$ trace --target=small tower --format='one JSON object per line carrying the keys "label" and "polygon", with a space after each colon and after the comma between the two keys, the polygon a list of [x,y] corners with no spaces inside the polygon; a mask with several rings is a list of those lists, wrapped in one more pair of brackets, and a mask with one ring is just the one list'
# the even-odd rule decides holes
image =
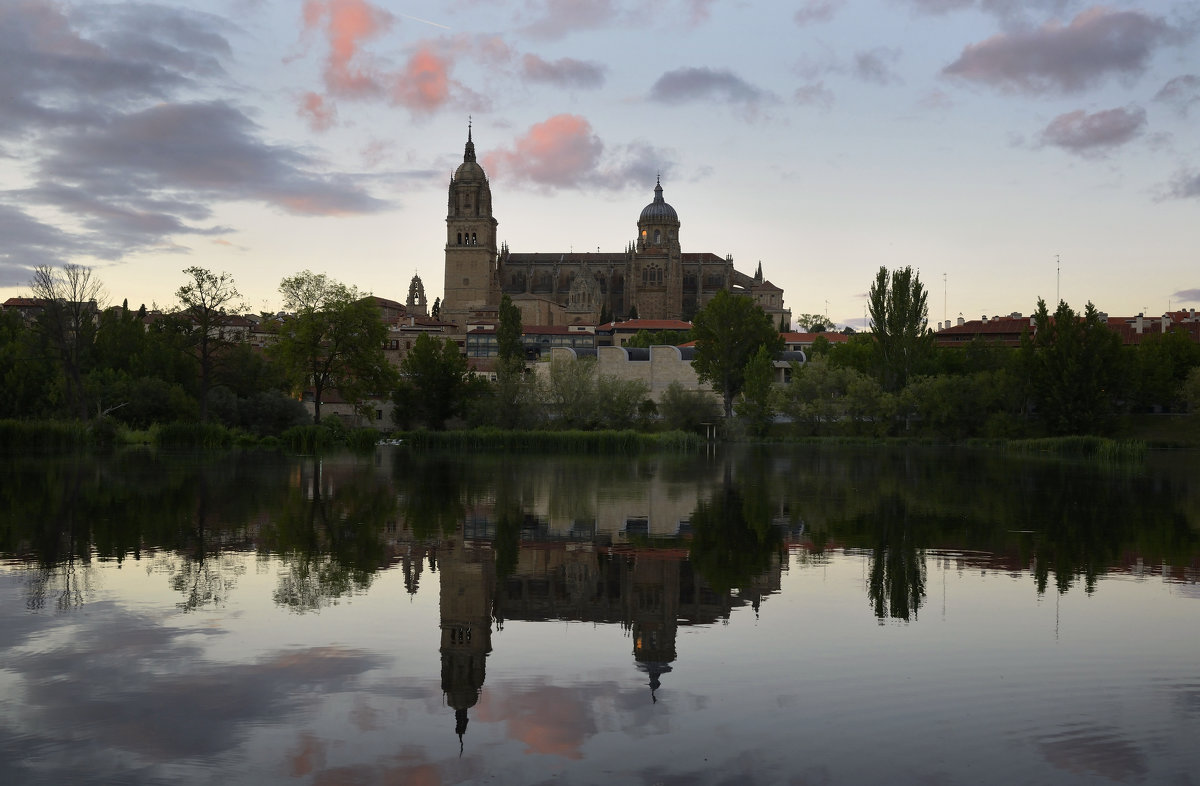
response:
{"label": "small tower", "polygon": [[445,249],[445,278],[441,314],[443,319],[463,324],[473,311],[499,303],[498,282],[496,278],[497,241],[497,221],[492,215],[492,201],[489,182],[482,167],[477,163],[470,125],[463,160],[452,177],[449,186],[447,224],[447,243]]}
{"label": "small tower", "polygon": [[409,287],[406,303],[406,311],[409,316],[428,316],[427,301],[423,283],[418,274],[414,274]]}

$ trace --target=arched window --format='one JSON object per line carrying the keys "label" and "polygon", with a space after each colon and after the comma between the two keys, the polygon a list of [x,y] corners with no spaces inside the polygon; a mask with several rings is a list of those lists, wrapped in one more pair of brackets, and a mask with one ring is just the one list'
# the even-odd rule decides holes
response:
{"label": "arched window", "polygon": [[660,230],[656,229],[654,233],[654,243],[659,243],[660,241],[661,234]]}
{"label": "arched window", "polygon": [[476,233],[472,232],[471,235],[470,245],[476,245],[477,243]]}
{"label": "arched window", "polygon": [[463,243],[463,237],[461,232],[460,231],[457,235],[457,245],[462,245]]}

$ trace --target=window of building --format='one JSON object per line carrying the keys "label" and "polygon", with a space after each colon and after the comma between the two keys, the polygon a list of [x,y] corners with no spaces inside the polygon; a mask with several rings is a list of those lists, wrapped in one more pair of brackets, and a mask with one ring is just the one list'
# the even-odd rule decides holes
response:
{"label": "window of building", "polygon": [[378,421],[382,421],[383,417],[383,409],[375,409],[375,419]]}

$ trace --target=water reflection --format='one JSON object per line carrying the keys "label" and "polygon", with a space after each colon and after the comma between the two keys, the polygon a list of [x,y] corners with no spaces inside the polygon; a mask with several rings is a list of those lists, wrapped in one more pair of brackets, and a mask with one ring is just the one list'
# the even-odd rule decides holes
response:
{"label": "water reflection", "polygon": [[[1009,459],[980,452],[778,449],[701,457],[421,456],[396,449],[370,457],[289,458],[272,454],[183,455],[136,451],[95,458],[5,459],[5,483],[0,488],[0,575],[20,581],[28,617],[71,620],[74,632],[50,654],[20,657],[16,670],[47,717],[77,706],[78,723],[125,719],[125,737],[116,726],[95,733],[123,751],[204,757],[236,748],[239,738],[229,723],[259,724],[301,710],[323,692],[353,692],[367,673],[391,669],[401,635],[412,652],[401,685],[384,685],[379,694],[424,702],[439,737],[461,752],[501,720],[533,751],[575,761],[606,731],[603,702],[618,702],[634,727],[669,724],[697,683],[700,633],[721,630],[736,614],[753,624],[787,602],[786,580],[857,559],[863,576],[843,614],[879,633],[875,621],[911,631],[929,623],[929,572],[1007,573],[1031,601],[1048,592],[1069,600],[1105,592],[1104,577],[1160,575],[1193,593],[1200,565],[1200,490],[1194,466],[1176,458],[1120,472],[1090,465]],[[400,600],[436,599],[418,628],[360,645],[347,625],[340,639],[266,646],[230,665],[205,656],[187,620],[210,625],[228,606],[244,614],[250,600],[273,602],[290,625],[314,624],[331,606],[377,602],[383,589],[384,603],[354,621],[379,638],[396,619],[386,608]],[[557,630],[549,621],[621,634],[594,639],[621,671],[574,682],[539,673],[517,684],[495,664],[522,655],[505,626]],[[1132,781],[1155,771],[1141,741],[1121,743],[1123,727],[1092,723],[1056,726],[1029,737],[1031,750],[1062,771]],[[176,629],[109,602],[111,568],[138,560],[178,612]],[[1167,680],[1176,714],[1195,723],[1195,672],[1172,672]],[[189,739],[184,715],[147,729],[165,697],[173,697],[180,713],[225,727]],[[307,728],[297,730],[296,772],[310,772],[326,745]],[[5,657],[32,647],[29,621],[10,630]],[[386,710],[364,704],[353,708],[367,732],[385,723]],[[837,644],[842,630],[812,632],[805,658],[819,658],[818,639]],[[54,682],[72,671],[82,674],[67,692]],[[842,661],[831,658],[820,671],[836,680]],[[478,758],[461,766],[477,777],[488,769]],[[811,676],[806,688],[817,705],[822,684]],[[779,694],[777,711],[806,698]],[[789,649],[774,657],[804,661]],[[109,696],[105,685],[131,686]],[[805,681],[804,667],[787,676]]]}

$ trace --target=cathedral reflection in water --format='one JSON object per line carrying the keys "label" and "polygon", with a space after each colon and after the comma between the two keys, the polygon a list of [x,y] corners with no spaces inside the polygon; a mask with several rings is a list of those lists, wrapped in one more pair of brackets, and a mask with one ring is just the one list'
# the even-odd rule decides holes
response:
{"label": "cathedral reflection in water", "polygon": [[[651,702],[677,657],[678,627],[711,624],[727,618],[735,607],[757,607],[765,597],[779,591],[788,549],[774,547],[764,561],[767,568],[719,592],[700,573],[692,556],[691,514],[720,481],[720,470],[715,478],[689,478],[675,483],[652,471],[631,495],[629,488],[619,499],[592,499],[583,505],[596,513],[590,520],[579,516],[578,498],[569,515],[552,515],[550,511],[560,508],[552,490],[543,494],[527,489],[515,513],[516,525],[509,531],[493,497],[467,508],[456,532],[431,539],[414,538],[410,524],[402,521],[394,532],[408,589],[415,592],[425,563],[439,573],[441,686],[446,704],[455,711],[455,731],[461,738],[467,729],[470,709],[479,701],[486,676],[486,659],[506,621],[559,621],[620,625],[632,638],[634,667],[645,675]],[[783,544],[788,524],[778,510],[771,526],[785,530]]]}

